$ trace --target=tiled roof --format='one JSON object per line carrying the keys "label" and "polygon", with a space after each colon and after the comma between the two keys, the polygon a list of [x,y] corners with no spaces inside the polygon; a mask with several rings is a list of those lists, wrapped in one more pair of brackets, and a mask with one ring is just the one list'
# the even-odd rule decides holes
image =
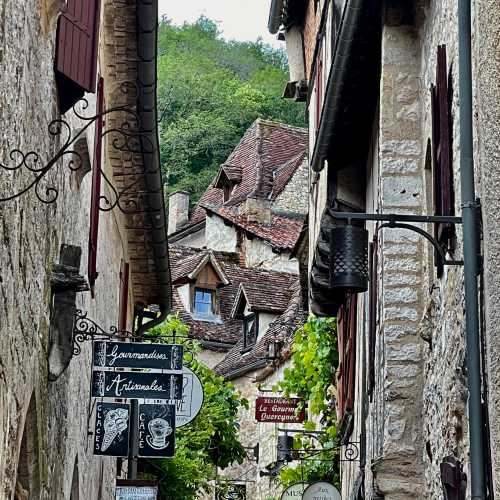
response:
{"label": "tiled roof", "polygon": [[[257,119],[245,133],[240,141],[221,168],[231,180],[235,180],[240,175],[241,181],[236,184],[232,192],[231,197],[225,204],[223,200],[223,190],[215,187],[216,181],[209,187],[201,198],[192,215],[190,221],[192,223],[202,220],[205,216],[204,206],[209,205],[215,207],[233,207],[245,202],[248,197],[262,197],[273,201],[281,192],[307,155],[308,136],[306,129],[275,122]],[[219,180],[221,170],[215,180]]]}
{"label": "tiled roof", "polygon": [[282,214],[271,213],[271,220],[270,224],[265,224],[258,222],[248,221],[246,215],[238,215],[228,208],[224,207],[218,208],[208,204],[204,207],[235,225],[256,236],[269,242],[274,248],[279,249],[288,250],[294,247],[300,235],[304,222],[305,216],[293,214],[288,215]]}
{"label": "tiled roof", "polygon": [[239,288],[234,304],[232,316],[235,317],[241,313],[241,308],[243,308],[246,302],[250,311],[263,311],[277,313],[281,313],[285,311],[290,301],[292,290],[289,288],[285,290],[273,283],[259,282],[252,282],[248,283],[242,283]]}
{"label": "tiled roof", "polygon": [[296,329],[305,322],[305,313],[302,307],[302,302],[300,285],[298,279],[289,289],[291,296],[286,309],[269,327],[269,328],[262,338],[258,341],[250,352],[242,354],[243,344],[242,337],[238,342],[214,368],[215,372],[228,378],[236,378],[242,375],[247,371],[255,370],[254,366],[267,357],[269,345],[273,342],[279,342],[284,346],[288,345],[292,342],[293,335]]}
{"label": "tiled roof", "polygon": [[184,307],[177,287],[174,286],[173,301],[173,312],[179,314],[180,318],[190,326],[190,331],[192,335],[201,340],[231,344],[235,344],[242,336],[242,321],[231,317],[231,313],[240,284],[264,283],[270,285],[279,290],[289,290],[292,285],[298,282],[298,277],[292,274],[256,268],[249,268],[240,263],[240,257],[237,253],[212,251],[205,249],[194,248],[174,245],[170,245],[170,256],[173,273],[178,281],[187,276],[210,252],[229,282],[229,284],[220,288],[220,316],[219,321],[210,321],[194,320],[190,312]]}

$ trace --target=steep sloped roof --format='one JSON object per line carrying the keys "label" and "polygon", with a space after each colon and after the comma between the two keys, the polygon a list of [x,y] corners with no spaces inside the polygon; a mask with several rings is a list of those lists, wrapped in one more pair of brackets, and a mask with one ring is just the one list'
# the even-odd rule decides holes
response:
{"label": "steep sloped roof", "polygon": [[284,289],[277,287],[275,283],[259,282],[251,282],[249,283],[241,283],[237,294],[235,300],[232,312],[232,317],[239,317],[246,303],[250,311],[261,311],[279,313],[284,312],[289,303],[292,291],[290,288]]}
{"label": "steep sloped roof", "polygon": [[[205,217],[204,206],[209,205],[216,208],[223,207],[235,207],[245,202],[248,197],[261,197],[272,201],[280,194],[297,169],[306,158],[308,141],[307,129],[261,119],[257,119],[245,133],[239,143],[222,166],[215,180],[201,198],[190,219],[190,223],[198,222]],[[222,189],[215,187],[223,171],[232,180],[242,179],[235,186],[229,200],[224,204]]]}
{"label": "steep sloped roof", "polygon": [[268,330],[249,352],[242,353],[243,347],[243,339],[242,337],[220,362],[215,366],[214,371],[219,374],[224,376],[229,379],[236,378],[249,371],[256,370],[255,366],[262,362],[262,367],[266,364],[265,359],[268,353],[269,345],[274,342],[279,342],[284,346],[289,345],[297,328],[305,322],[305,313],[302,307],[302,302],[300,285],[297,281],[290,286],[291,297],[288,303],[286,310],[270,325]]}
{"label": "steep sloped roof", "polygon": [[173,312],[178,313],[181,319],[189,325],[191,334],[201,340],[233,345],[242,337],[242,320],[231,318],[231,312],[241,283],[249,284],[260,283],[268,284],[290,297],[291,293],[285,292],[300,281],[298,276],[287,273],[279,272],[258,268],[249,268],[240,262],[240,257],[237,253],[212,251],[205,249],[194,248],[174,245],[170,245],[170,257],[175,280],[180,281],[188,276],[206,256],[212,254],[229,283],[219,290],[220,306],[219,321],[210,320],[206,321],[199,319],[194,320],[190,312],[183,305],[178,289],[174,285],[173,302]]}

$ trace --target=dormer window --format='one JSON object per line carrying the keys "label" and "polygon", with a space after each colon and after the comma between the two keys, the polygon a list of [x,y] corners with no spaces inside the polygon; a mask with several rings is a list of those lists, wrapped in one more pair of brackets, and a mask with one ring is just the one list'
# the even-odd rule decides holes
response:
{"label": "dormer window", "polygon": [[200,315],[206,316],[215,315],[215,291],[213,290],[195,287],[194,291],[193,312]]}
{"label": "dormer window", "polygon": [[243,322],[243,348],[245,349],[255,344],[257,339],[257,330],[258,320],[256,314],[252,313],[244,317]]}

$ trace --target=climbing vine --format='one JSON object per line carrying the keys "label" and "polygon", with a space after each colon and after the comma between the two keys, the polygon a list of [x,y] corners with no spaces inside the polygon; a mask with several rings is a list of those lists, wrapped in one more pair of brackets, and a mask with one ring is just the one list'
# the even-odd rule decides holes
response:
{"label": "climbing vine", "polygon": [[[316,426],[315,422],[320,422],[323,433],[319,438],[320,446],[316,443],[317,448],[330,449],[334,447],[337,434],[336,415],[333,409],[336,390],[334,382],[339,360],[337,340],[336,318],[318,318],[311,315],[307,322],[295,332],[292,348],[291,367],[284,369],[284,379],[278,383],[278,388],[282,390],[285,397],[296,396],[308,403],[308,418],[304,424],[305,430],[314,430]],[[335,484],[339,485],[339,461],[338,451],[329,450],[313,454],[315,460],[305,460],[294,466],[285,466],[280,473],[280,481],[284,488],[298,481],[311,482],[323,479],[329,480]],[[314,446],[313,440],[301,437],[297,433],[294,437],[294,447],[298,449]]]}

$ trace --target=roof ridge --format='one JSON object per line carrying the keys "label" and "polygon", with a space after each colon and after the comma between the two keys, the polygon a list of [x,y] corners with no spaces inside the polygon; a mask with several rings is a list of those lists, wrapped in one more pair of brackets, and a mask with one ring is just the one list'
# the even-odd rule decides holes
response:
{"label": "roof ridge", "polygon": [[281,122],[278,121],[261,118],[260,117],[256,119],[254,123],[259,122],[259,125],[279,127],[281,128],[294,130],[306,134],[308,133],[308,129],[306,127],[302,127]]}

